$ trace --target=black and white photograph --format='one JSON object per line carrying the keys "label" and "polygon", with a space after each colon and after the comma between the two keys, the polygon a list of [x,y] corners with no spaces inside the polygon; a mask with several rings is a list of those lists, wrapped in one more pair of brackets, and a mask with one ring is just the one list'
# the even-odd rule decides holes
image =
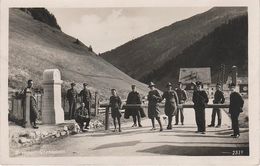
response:
{"label": "black and white photograph", "polygon": [[[252,159],[252,163],[259,164],[259,129],[259,108],[258,104],[259,92],[258,61],[252,62],[259,52],[254,52],[251,45],[259,36],[259,30],[254,34],[251,27],[254,13],[260,14],[245,3],[230,5],[205,4],[201,5],[135,5],[111,5],[106,6],[84,5],[80,6],[38,5],[9,5],[6,10],[8,23],[5,47],[1,45],[1,49],[5,48],[7,53],[5,61],[7,68],[5,98],[7,108],[2,111],[5,127],[1,127],[2,136],[6,132],[6,156],[11,160],[36,158],[44,162],[53,158],[58,159],[66,158],[66,164],[74,164],[70,158],[85,157],[83,164],[96,164],[86,158],[96,160],[109,159],[118,164],[127,164],[127,160],[134,160],[128,164],[137,164],[134,158],[147,158],[138,164],[147,164],[156,157],[170,158],[169,162],[165,161],[161,164],[180,164],[183,162],[170,163],[183,157],[222,157],[235,163],[237,158]],[[116,158],[125,160],[117,163]],[[215,164],[223,162],[218,158]],[[199,159],[202,164],[206,159]],[[157,160],[154,164],[160,164]]]}

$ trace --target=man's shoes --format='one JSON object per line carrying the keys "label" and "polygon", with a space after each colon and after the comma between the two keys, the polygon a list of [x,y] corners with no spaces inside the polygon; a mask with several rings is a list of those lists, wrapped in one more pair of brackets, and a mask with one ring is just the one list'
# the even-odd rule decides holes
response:
{"label": "man's shoes", "polygon": [[138,124],[138,127],[144,127],[140,124]]}
{"label": "man's shoes", "polygon": [[163,128],[159,128],[161,129],[159,130],[160,132],[163,131]]}
{"label": "man's shoes", "polygon": [[240,134],[232,134],[231,137],[235,138],[239,138]]}
{"label": "man's shoes", "polygon": [[35,125],[31,126],[35,129],[38,129],[39,127]]}
{"label": "man's shoes", "polygon": [[122,132],[121,128],[119,128],[119,132]]}
{"label": "man's shoes", "polygon": [[137,124],[133,124],[132,127],[137,127]]}
{"label": "man's shoes", "polygon": [[114,129],[113,132],[117,132],[117,129]]}
{"label": "man's shoes", "polygon": [[208,127],[215,127],[213,126],[215,125],[212,124],[208,125]]}
{"label": "man's shoes", "polygon": [[150,130],[156,130],[156,128],[154,127]]}
{"label": "man's shoes", "polygon": [[181,124],[182,125],[184,125],[183,121]]}
{"label": "man's shoes", "polygon": [[221,126],[222,125],[219,125],[215,126],[215,128],[220,128]]}
{"label": "man's shoes", "polygon": [[200,132],[201,134],[205,134],[205,132]]}
{"label": "man's shoes", "polygon": [[199,133],[201,131],[195,131],[195,133]]}
{"label": "man's shoes", "polygon": [[171,130],[172,128],[171,124],[170,126],[169,124],[167,127],[167,130]]}
{"label": "man's shoes", "polygon": [[176,125],[178,125],[178,123],[173,124]]}

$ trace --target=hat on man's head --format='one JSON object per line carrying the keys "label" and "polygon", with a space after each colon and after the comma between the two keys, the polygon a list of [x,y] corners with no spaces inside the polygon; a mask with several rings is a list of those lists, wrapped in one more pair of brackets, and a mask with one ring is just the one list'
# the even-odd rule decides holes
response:
{"label": "hat on man's head", "polygon": [[221,86],[221,84],[219,83],[217,83],[216,86]]}
{"label": "hat on man's head", "polygon": [[87,83],[83,83],[83,86],[87,86],[88,84]]}
{"label": "hat on man's head", "polygon": [[156,85],[152,82],[150,82],[148,87],[151,87]]}
{"label": "hat on man's head", "polygon": [[173,86],[172,85],[169,81],[166,86],[167,87]]}
{"label": "hat on man's head", "polygon": [[181,85],[182,83],[183,82],[178,82],[178,85]]}
{"label": "hat on man's head", "polygon": [[236,86],[235,83],[231,83],[230,86],[231,87],[235,87]]}
{"label": "hat on man's head", "polygon": [[71,83],[71,86],[75,86],[76,84],[75,83]]}
{"label": "hat on man's head", "polygon": [[202,85],[202,82],[198,81],[196,83],[197,86]]}
{"label": "hat on man's head", "polygon": [[133,84],[132,86],[131,84],[131,87],[135,87],[137,86]]}
{"label": "hat on man's head", "polygon": [[114,88],[112,88],[111,91],[116,91],[116,89]]}

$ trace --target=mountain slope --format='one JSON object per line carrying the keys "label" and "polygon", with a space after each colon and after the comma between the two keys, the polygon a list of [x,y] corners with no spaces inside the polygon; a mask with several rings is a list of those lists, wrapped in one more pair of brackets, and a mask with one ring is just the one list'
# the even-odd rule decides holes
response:
{"label": "mountain slope", "polygon": [[153,71],[141,80],[145,82],[153,81],[157,82],[159,87],[163,87],[165,83],[169,81],[175,83],[177,83],[179,76],[179,69],[187,67],[211,67],[212,81],[216,83],[218,80],[218,76],[220,69],[222,63],[226,65],[226,78],[233,65],[235,65],[238,67],[238,72],[240,76],[247,76],[248,74],[248,18],[246,14],[245,16],[241,16],[231,20],[226,24],[224,24],[217,28],[211,33],[204,37],[200,40],[189,47],[183,50],[183,52],[174,58],[173,58],[167,62],[161,67]]}
{"label": "mountain slope", "polygon": [[[174,23],[168,26],[151,33],[138,38],[108,52],[102,54],[102,57],[112,64],[132,77],[139,80],[152,71],[150,70],[156,69],[162,66],[167,61],[181,53],[183,50],[211,32],[217,27],[231,19],[247,13],[247,8],[243,7],[216,7],[204,13],[196,15],[188,19]],[[127,59],[127,62],[122,60]]]}
{"label": "mountain slope", "polygon": [[115,88],[119,90],[120,95],[125,95],[130,89],[130,84],[135,84],[141,93],[146,93],[147,88],[146,85],[139,82],[131,78],[91,51],[83,44],[72,37],[65,34],[56,28],[34,19],[31,15],[18,9],[10,9],[9,32],[9,87],[15,89],[20,89],[26,86],[26,81],[29,79],[33,79],[36,84],[36,87],[40,87],[44,69],[57,68],[61,71],[62,81],[64,79],[63,90],[69,88],[70,82],[75,81],[77,89],[81,89],[82,84],[79,83],[87,82],[90,86],[92,91],[97,90],[100,92],[103,97],[109,97],[110,93],[110,88]]}

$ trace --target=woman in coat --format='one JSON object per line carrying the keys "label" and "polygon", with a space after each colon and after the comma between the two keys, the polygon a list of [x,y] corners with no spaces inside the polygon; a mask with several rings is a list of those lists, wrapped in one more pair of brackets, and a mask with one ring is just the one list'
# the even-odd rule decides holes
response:
{"label": "woman in coat", "polygon": [[152,123],[152,130],[156,130],[154,122],[154,120],[155,118],[158,122],[160,126],[160,131],[162,131],[163,130],[162,125],[160,118],[160,114],[159,107],[158,103],[161,101],[161,97],[158,91],[154,88],[155,85],[152,81],[149,85],[150,90],[148,94],[148,118],[150,118]]}
{"label": "woman in coat", "polygon": [[173,90],[172,89],[172,85],[173,84],[169,83],[167,85],[168,90],[164,92],[162,96],[162,100],[165,99],[166,99],[165,104],[165,113],[167,117],[168,115],[168,124],[167,129],[172,129],[172,117],[175,116],[177,109],[178,98],[177,93]]}

